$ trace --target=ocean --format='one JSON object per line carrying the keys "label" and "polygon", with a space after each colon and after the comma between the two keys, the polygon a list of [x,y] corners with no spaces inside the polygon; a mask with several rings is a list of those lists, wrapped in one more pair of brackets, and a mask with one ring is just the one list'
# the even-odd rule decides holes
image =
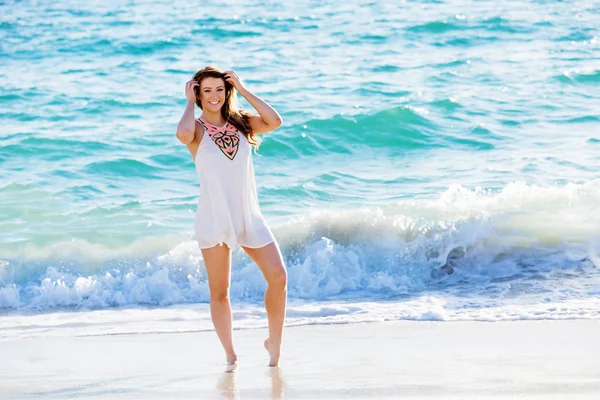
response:
{"label": "ocean", "polygon": [[[236,70],[248,88],[279,110],[285,124],[266,136],[254,160],[261,209],[281,248],[288,271],[288,326],[397,320],[448,320],[600,319],[600,8],[595,1],[345,1],[247,2],[236,0],[195,2],[150,0],[97,2],[40,0],[0,2],[0,338],[202,331],[211,329],[207,280],[193,230],[199,186],[190,155],[174,134],[185,105],[184,84],[206,64]],[[233,254],[231,293],[235,329],[267,326],[261,299],[266,285],[257,267],[239,248]]]}

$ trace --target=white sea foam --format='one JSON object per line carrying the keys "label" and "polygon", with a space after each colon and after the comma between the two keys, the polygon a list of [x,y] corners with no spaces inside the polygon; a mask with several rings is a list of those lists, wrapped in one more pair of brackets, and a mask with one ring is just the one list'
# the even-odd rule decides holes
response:
{"label": "white sea foam", "polygon": [[[468,296],[474,307],[490,299],[502,305],[506,298],[521,298],[527,304],[587,298],[600,292],[600,214],[596,201],[600,194],[600,181],[545,188],[513,183],[496,193],[453,186],[436,199],[402,201],[387,207],[316,211],[277,227],[275,231],[288,267],[290,298],[307,301],[341,299],[352,302],[414,296],[434,290],[441,297],[455,295]],[[31,252],[26,258],[8,258],[0,263],[0,308],[27,311],[69,308],[97,309],[128,306],[165,306],[188,303],[204,303],[208,301],[208,287],[201,254],[194,242],[188,239],[171,245],[164,252],[157,251],[174,237],[142,239],[137,243],[114,249],[79,241]],[[231,292],[232,300],[245,302],[261,301],[266,284],[259,270],[239,249],[234,253]],[[428,311],[427,317],[441,319],[446,314],[438,309]],[[445,277],[440,268],[447,265],[456,273]]]}
{"label": "white sea foam", "polygon": [[[323,301],[319,302],[290,301],[286,321],[287,327],[320,324],[345,324],[403,320],[426,321],[480,321],[484,322],[532,320],[594,319],[600,319],[600,299],[594,298],[535,304],[521,304],[517,302],[501,305],[494,305],[484,301],[473,307],[471,303],[477,299],[466,300],[450,296],[419,296],[409,300],[397,301],[350,302]],[[155,308],[116,308],[87,311],[62,311],[38,314],[9,313],[0,318],[0,340],[34,337],[90,336],[204,331],[213,329],[208,304],[195,304]],[[234,329],[262,328],[267,326],[266,314],[261,304],[233,302]]]}

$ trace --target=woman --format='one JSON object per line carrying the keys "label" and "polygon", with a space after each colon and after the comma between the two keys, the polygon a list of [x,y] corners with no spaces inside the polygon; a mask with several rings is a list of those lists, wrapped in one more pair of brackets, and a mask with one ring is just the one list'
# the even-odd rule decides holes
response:
{"label": "woman", "polygon": [[[266,279],[265,306],[268,318],[269,336],[263,343],[270,356],[269,366],[277,366],[279,362],[287,293],[287,273],[277,244],[260,211],[255,183],[251,150],[258,147],[260,140],[257,135],[272,131],[282,125],[282,119],[272,107],[248,90],[234,71],[223,72],[217,68],[209,66],[197,72],[191,81],[187,82],[185,91],[187,104],[177,128],[177,138],[186,145],[192,156],[200,182],[199,204],[195,224],[196,237],[200,247],[206,267],[210,292],[210,307],[213,324],[226,354],[227,371],[237,368],[237,358],[232,339],[232,318],[229,294],[232,249],[239,245],[258,266]],[[259,115],[254,115],[238,109],[236,91],[252,105]],[[201,117],[195,120],[194,103],[203,111]]]}

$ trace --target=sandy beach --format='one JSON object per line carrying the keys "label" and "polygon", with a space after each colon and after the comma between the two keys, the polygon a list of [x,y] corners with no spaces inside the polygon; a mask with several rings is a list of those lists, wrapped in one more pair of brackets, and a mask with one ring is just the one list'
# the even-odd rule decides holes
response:
{"label": "sandy beach", "polygon": [[238,398],[265,399],[291,398],[314,399],[337,398],[530,398],[534,399],[595,398],[600,394],[600,323],[596,320],[542,321],[505,322],[416,322],[407,321],[355,324],[289,327],[286,331],[283,360],[279,368],[268,368],[266,353],[260,344],[267,334],[265,329],[235,330],[235,339],[241,367],[234,373],[225,373],[223,355],[214,332],[98,336],[63,338],[34,338],[0,341],[0,398],[5,399],[38,398],[201,399]]}

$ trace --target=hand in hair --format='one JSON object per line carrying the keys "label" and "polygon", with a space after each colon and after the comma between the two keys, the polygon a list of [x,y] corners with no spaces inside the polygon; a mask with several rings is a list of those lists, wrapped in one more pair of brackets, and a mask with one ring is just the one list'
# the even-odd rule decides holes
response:
{"label": "hand in hair", "polygon": [[225,71],[223,74],[225,80],[229,83],[236,89],[238,93],[242,94],[245,90],[245,88],[241,79],[234,70],[230,70],[229,71]]}
{"label": "hand in hair", "polygon": [[192,104],[196,103],[196,92],[194,88],[199,87],[199,83],[195,80],[191,80],[186,83],[185,93],[186,97],[188,103],[192,103]]}

